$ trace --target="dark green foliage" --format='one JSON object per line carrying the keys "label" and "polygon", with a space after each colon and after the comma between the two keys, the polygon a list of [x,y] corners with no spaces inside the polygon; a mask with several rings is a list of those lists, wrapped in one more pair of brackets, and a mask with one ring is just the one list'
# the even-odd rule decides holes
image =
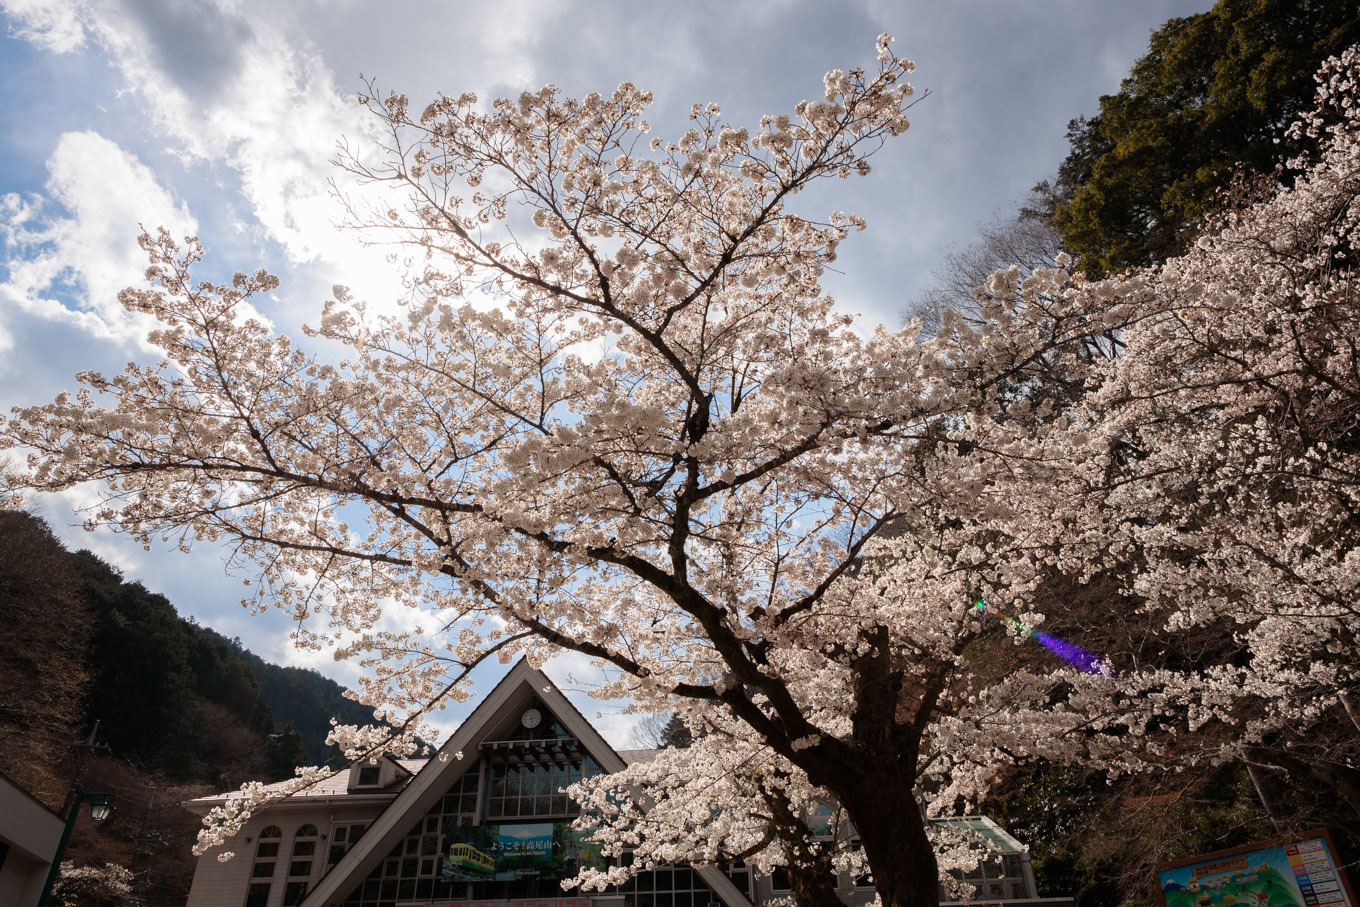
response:
{"label": "dark green foliage", "polygon": [[1116,95],[1101,97],[1099,115],[1071,121],[1068,134],[1071,152],[1061,168],[1056,186],[1044,186],[1055,198],[1053,224],[1060,230],[1067,250],[1080,257],[1091,276],[1154,263],[1183,251],[1210,213],[1221,205],[1220,191],[1228,185],[1238,165],[1266,175],[1299,150],[1283,133],[1299,112],[1312,104],[1314,75],[1321,61],[1360,41],[1360,6],[1338,0],[1221,0],[1207,13],[1169,21],[1153,34],[1147,54],[1138,60]]}
{"label": "dark green foliage", "polygon": [[[23,513],[0,512],[0,616],[3,635],[0,657],[0,737],[12,746],[41,732],[43,756],[26,762],[55,762],[98,718],[102,737],[114,754],[176,782],[205,782],[222,789],[268,773],[271,779],[291,776],[296,765],[322,763],[336,753],[324,743],[332,715],[344,723],[371,724],[371,710],[343,697],[342,687],[313,670],[273,666],[243,648],[240,643],[179,617],[170,601],[139,584],[126,582],[118,571],[88,551],[68,553],[39,519]],[[61,787],[32,779],[36,788]]]}
{"label": "dark green foliage", "polygon": [[305,753],[302,739],[291,721],[282,731],[270,735],[265,753],[265,780],[272,782],[292,778],[296,767],[310,762]]}
{"label": "dark green foliage", "polygon": [[662,747],[687,748],[693,744],[694,736],[690,729],[680,718],[678,714],[672,714],[662,731],[660,741]]}
{"label": "dark green foliage", "polygon": [[239,640],[229,640],[204,627],[201,632],[231,649],[235,658],[250,674],[276,722],[293,726],[302,741],[306,764],[322,764],[339,755],[336,748],[324,743],[330,731],[330,719],[335,718],[339,723],[364,725],[373,723],[373,710],[345,697],[341,686],[312,669],[280,666],[267,662],[242,647]]}
{"label": "dark green foliage", "polygon": [[[170,779],[237,782],[263,769],[264,740],[275,724],[248,670],[225,645],[204,635],[203,629],[179,617],[170,601],[137,583],[125,583],[118,572],[86,550],[71,556],[84,580],[94,625],[88,661],[94,674],[89,701],[89,718],[102,720],[105,739],[116,754],[155,766]],[[248,746],[223,747],[219,736],[225,724]]]}

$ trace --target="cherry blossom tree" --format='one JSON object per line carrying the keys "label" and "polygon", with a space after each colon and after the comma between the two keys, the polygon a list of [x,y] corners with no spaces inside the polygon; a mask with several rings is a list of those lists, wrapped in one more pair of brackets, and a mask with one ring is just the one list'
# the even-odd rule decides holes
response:
{"label": "cherry blossom tree", "polygon": [[[717,105],[697,107],[679,140],[648,139],[647,93],[626,82],[609,97],[562,98],[552,87],[482,107],[474,96],[440,97],[415,116],[402,95],[363,98],[388,131],[380,164],[356,149],[340,165],[395,192],[392,203],[351,209],[370,237],[419,251],[404,318],[380,317],[339,287],[309,335],[347,348],[345,361],[306,352],[255,315],[253,299],[278,285],[263,271],[224,283],[197,280],[203,250],[164,234],[144,236],[153,287],[123,293],[125,306],[155,316],[165,360],[111,377],[84,372],[80,392],[14,414],[0,435],[29,459],[5,478],[11,493],[99,482],[107,496],[92,518],[143,539],[224,540],[259,569],[254,606],[277,605],[297,617],[301,643],[336,643],[368,668],[361,695],[402,730],[336,729],[354,759],[376,746],[414,749],[423,712],[469,694],[465,674],[485,658],[583,653],[616,671],[598,693],[663,708],[678,696],[718,713],[732,747],[694,747],[684,772],[713,779],[732,752],[751,754],[742,795],[761,805],[765,831],[737,823],[720,847],[656,855],[700,861],[751,848],[775,825],[764,860],[867,867],[884,905],[936,904],[940,869],[925,818],[970,808],[1005,766],[1030,759],[1075,760],[1121,772],[1155,765],[1171,735],[1210,720],[1233,723],[1234,668],[1174,670],[1114,657],[1058,660],[1031,644],[1054,572],[1086,581],[1137,561],[1126,595],[1156,606],[1183,585],[1187,533],[1204,536],[1200,605],[1176,605],[1181,625],[1207,607],[1232,605],[1255,652],[1249,692],[1263,698],[1307,651],[1351,640],[1352,537],[1312,522],[1274,468],[1259,467],[1249,505],[1296,507],[1289,518],[1257,511],[1234,523],[1232,468],[1260,461],[1250,444],[1215,446],[1228,428],[1261,438],[1271,418],[1244,418],[1236,396],[1198,406],[1202,375],[1222,394],[1266,392],[1277,371],[1237,372],[1265,300],[1243,307],[1221,362],[1194,356],[1200,340],[1174,334],[1186,299],[1254,300],[1233,272],[1262,257],[1232,224],[1185,261],[1109,283],[1079,284],[1060,266],[993,276],[968,317],[945,311],[934,337],[908,329],[861,336],[820,289],[821,274],[860,219],[838,212],[816,221],[793,211],[795,195],[820,180],[867,174],[874,150],[907,128],[910,65],[880,38],[876,69],[828,73],[824,96],[746,130],[723,123]],[[1337,518],[1354,500],[1335,488],[1351,468],[1348,351],[1349,270],[1314,246],[1312,271],[1259,264],[1257,296],[1290,273],[1301,298],[1329,306],[1279,318],[1275,357],[1301,349],[1290,369],[1315,395],[1274,399],[1279,415],[1326,413],[1286,475]],[[856,830],[858,850],[800,849],[810,803],[834,803]],[[1282,193],[1278,218],[1313,225],[1328,255],[1349,254],[1353,204],[1323,226],[1316,208]],[[266,796],[258,786],[225,808],[199,845],[221,843]],[[1270,625],[1326,605],[1326,626],[1288,643]],[[399,633],[381,623],[386,609],[424,607],[428,627]],[[1340,137],[1316,166],[1317,186],[1358,154]],[[1341,650],[1315,678],[1338,695],[1349,679]],[[1270,578],[1292,591],[1263,605],[1259,585]],[[1174,484],[1189,518],[1156,498]],[[1209,486],[1196,474],[1232,462]],[[1336,330],[1311,325],[1325,311]],[[1227,582],[1246,563],[1259,572]]]}
{"label": "cherry blossom tree", "polygon": [[[441,97],[413,117],[403,96],[363,98],[390,130],[384,165],[342,157],[361,176],[394,184],[406,198],[362,223],[373,235],[425,249],[408,319],[377,319],[341,288],[313,333],[351,348],[339,365],[310,357],[252,315],[250,299],[277,286],[270,274],[239,275],[229,284],[196,281],[199,245],[146,235],[154,289],[126,291],[123,302],[163,323],[151,337],[167,361],[112,377],[84,373],[82,392],[18,414],[4,426],[9,443],[35,452],[12,487],[54,489],[101,481],[109,500],[93,517],[145,539],[228,540],[260,569],[259,597],[296,615],[303,641],[348,636],[346,649],[370,667],[363,694],[399,723],[465,691],[460,678],[482,658],[522,651],[539,661],[562,649],[588,654],[620,671],[601,695],[682,696],[722,705],[779,755],[838,798],[854,821],[885,903],[934,903],[938,873],[915,792],[926,732],[957,650],[973,625],[966,569],[939,579],[928,595],[903,599],[885,589],[859,599],[855,567],[875,539],[937,497],[936,482],[953,468],[944,456],[926,473],[907,453],[941,419],[963,415],[1068,330],[1045,316],[998,338],[975,337],[961,350],[901,332],[859,337],[819,288],[819,277],[859,218],[837,213],[820,222],[795,214],[787,204],[814,181],[867,174],[873,150],[908,127],[911,64],[890,53],[882,38],[876,70],[828,73],[824,96],[748,130],[723,124],[716,104],[693,109],[691,128],[675,142],[646,138],[648,94],[625,82],[608,98],[562,99],[552,87],[482,108],[473,96]],[[384,607],[430,605],[439,632],[399,634],[377,628]],[[221,817],[224,834],[263,796],[257,789]],[[346,738],[356,753],[382,739],[373,731]]]}
{"label": "cherry blossom tree", "polygon": [[1356,707],[1360,574],[1360,482],[1360,356],[1360,309],[1356,302],[1355,257],[1360,229],[1360,114],[1355,105],[1360,58],[1353,49],[1322,67],[1315,108],[1291,129],[1321,144],[1316,155],[1290,161],[1291,187],[1269,186],[1263,201],[1225,214],[1190,253],[1153,272],[1152,293],[1119,293],[1126,283],[1111,284],[1131,326],[1121,334],[1124,346],[1087,402],[1092,424],[1091,449],[1103,445],[1112,476],[1092,484],[1079,512],[1105,556],[1079,546],[1074,555],[1090,564],[1110,563],[1109,552],[1137,552],[1138,563],[1121,572],[1129,592],[1175,629],[1218,628],[1241,646],[1243,657],[1205,666],[1197,674],[1200,724],[1221,723],[1238,729],[1222,753],[1306,777],[1360,810],[1360,773],[1354,763],[1360,714]]}

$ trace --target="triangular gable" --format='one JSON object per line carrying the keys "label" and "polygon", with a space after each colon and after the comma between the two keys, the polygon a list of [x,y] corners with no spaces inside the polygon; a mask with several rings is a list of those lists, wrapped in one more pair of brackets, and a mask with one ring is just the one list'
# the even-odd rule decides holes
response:
{"label": "triangular gable", "polygon": [[[479,757],[479,746],[498,721],[505,721],[511,706],[536,697],[574,737],[602,769],[611,773],[624,769],[625,761],[543,673],[531,667],[526,659],[521,659],[484,699],[394,801],[370,825],[363,836],[317,884],[302,902],[302,907],[320,907],[342,897],[363,880],[405,836],[413,820],[424,815]],[[746,897],[715,867],[696,868],[696,872],[729,907],[752,907]]]}

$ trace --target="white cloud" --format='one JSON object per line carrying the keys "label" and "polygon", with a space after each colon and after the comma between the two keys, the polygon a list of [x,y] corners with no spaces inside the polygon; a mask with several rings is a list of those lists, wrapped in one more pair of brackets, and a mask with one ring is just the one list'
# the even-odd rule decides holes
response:
{"label": "white cloud", "polygon": [[56,25],[39,30],[40,23],[64,22],[60,48],[74,47],[82,25],[126,83],[123,92],[141,100],[156,131],[171,142],[167,151],[188,166],[212,170],[224,164],[236,173],[240,195],[267,239],[279,243],[291,263],[323,261],[337,270],[331,276],[366,296],[378,297],[394,283],[383,252],[361,248],[357,236],[334,229],[341,212],[329,193],[328,180],[336,173],[329,160],[341,135],[364,138],[371,127],[356,102],[337,91],[331,72],[315,49],[289,29],[272,4],[208,3],[183,4],[172,0],[112,0],[96,3],[72,3],[67,0],[22,0],[22,9],[6,8],[22,26],[15,34],[47,48],[58,48],[57,39],[45,37]]}
{"label": "white cloud", "polygon": [[165,226],[177,237],[197,233],[197,223],[184,204],[176,200],[137,157],[95,132],[63,133],[48,163],[47,197],[6,196],[0,207],[0,226],[5,238],[8,278],[0,287],[0,301],[48,319],[66,322],[97,336],[118,341],[139,340],[145,333],[144,317],[126,313],[116,299],[122,288],[143,283],[147,257],[137,244],[138,225]]}
{"label": "white cloud", "polygon": [[58,2],[47,0],[5,0],[0,6],[13,21],[9,32],[15,37],[25,39],[45,49],[60,53],[72,52],[84,45],[84,29],[80,20],[80,8],[78,4]]}

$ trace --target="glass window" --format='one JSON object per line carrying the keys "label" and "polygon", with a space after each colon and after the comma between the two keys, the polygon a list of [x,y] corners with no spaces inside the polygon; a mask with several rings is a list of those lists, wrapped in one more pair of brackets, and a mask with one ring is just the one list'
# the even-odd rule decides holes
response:
{"label": "glass window", "polygon": [[268,826],[259,833],[256,849],[255,860],[252,866],[250,875],[253,882],[248,886],[246,907],[263,907],[268,902],[271,886],[271,881],[275,873],[281,830],[276,826]]}
{"label": "glass window", "polygon": [[287,873],[288,881],[284,895],[284,906],[300,903],[305,894],[313,863],[311,858],[315,853],[318,831],[316,825],[305,824],[298,829],[294,839]]}
{"label": "glass window", "polygon": [[359,768],[357,786],[374,786],[378,785],[380,777],[380,766],[363,766]]}
{"label": "glass window", "polygon": [[832,823],[833,817],[833,811],[830,806],[823,804],[818,804],[809,810],[807,819],[809,827],[815,837],[831,837],[833,833]]}
{"label": "glass window", "polygon": [[492,795],[487,804],[487,818],[508,818],[550,816],[569,816],[575,811],[568,798],[560,793],[561,789],[581,779],[581,762],[573,761],[553,764],[529,763],[507,763],[491,766]]}

